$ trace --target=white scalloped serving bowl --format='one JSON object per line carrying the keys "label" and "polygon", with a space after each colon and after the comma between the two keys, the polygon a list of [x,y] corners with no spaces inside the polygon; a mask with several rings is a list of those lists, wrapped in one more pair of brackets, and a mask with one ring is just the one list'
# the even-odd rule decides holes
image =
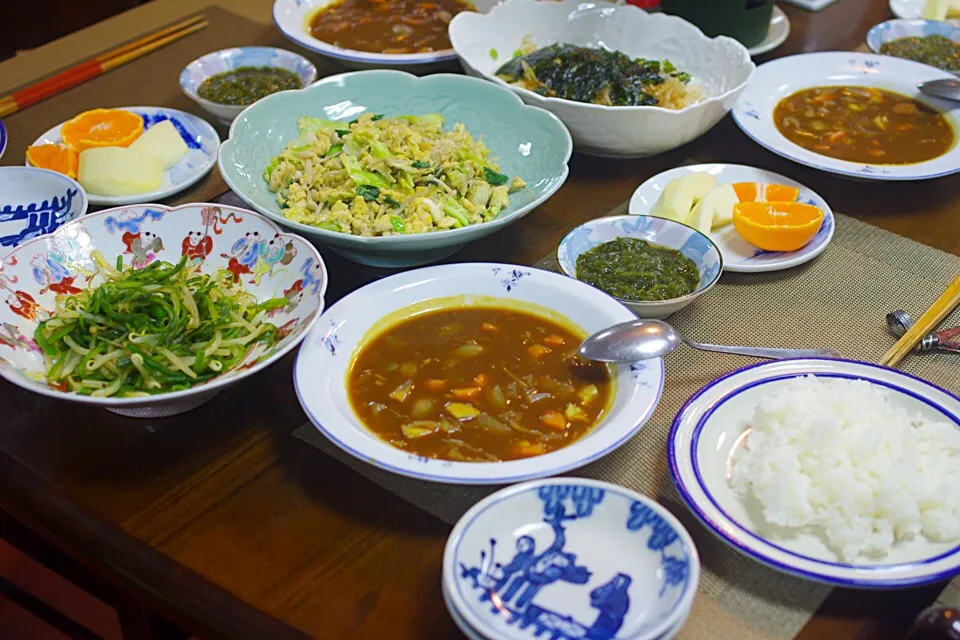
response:
{"label": "white scalloped serving bowl", "polygon": [[[508,0],[484,14],[464,12],[455,16],[450,25],[450,40],[466,72],[510,88],[528,104],[546,109],[557,115],[571,131],[576,150],[589,154],[618,157],[641,157],[669,151],[703,135],[728,113],[756,69],[747,49],[734,39],[723,36],[708,38],[697,27],[678,17],[661,14],[649,14],[633,6],[565,0],[561,2],[542,2],[535,0]],[[680,110],[650,106],[614,107],[540,96],[532,91],[509,85],[495,75],[496,71],[520,45],[528,34],[538,47],[559,43],[612,49],[635,58],[669,59],[678,69],[689,72],[704,90],[705,100]]]}

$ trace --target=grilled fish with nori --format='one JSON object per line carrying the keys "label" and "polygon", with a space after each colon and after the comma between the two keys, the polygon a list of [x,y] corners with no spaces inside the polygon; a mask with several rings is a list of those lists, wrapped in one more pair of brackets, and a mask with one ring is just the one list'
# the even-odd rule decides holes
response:
{"label": "grilled fish with nori", "polygon": [[620,52],[562,44],[554,44],[513,59],[501,66],[496,75],[508,83],[521,86],[544,96],[612,106],[660,106],[656,88],[674,77],[684,84],[690,81],[690,75],[679,71],[668,61],[633,59]]}

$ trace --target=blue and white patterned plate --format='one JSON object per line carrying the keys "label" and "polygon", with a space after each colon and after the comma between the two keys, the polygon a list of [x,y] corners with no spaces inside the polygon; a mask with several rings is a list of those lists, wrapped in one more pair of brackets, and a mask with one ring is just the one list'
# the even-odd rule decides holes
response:
{"label": "blue and white patterned plate", "polygon": [[723,257],[723,270],[733,272],[761,272],[781,270],[802,264],[820,255],[831,241],[835,230],[835,220],[831,209],[824,199],[815,192],[795,181],[776,173],[744,165],[724,164],[701,164],[679,167],[663,172],[649,179],[637,188],[630,200],[628,212],[632,215],[646,215],[654,206],[667,184],[688,173],[706,172],[715,176],[718,184],[742,182],[759,182],[780,184],[797,187],[800,191],[799,201],[817,206],[826,214],[820,230],[810,243],[798,251],[790,252],[772,252],[759,249],[749,244],[739,236],[732,224],[711,232],[710,237],[720,250]]}
{"label": "blue and white patterned plate", "polygon": [[760,400],[794,378],[805,375],[865,380],[885,387],[894,403],[915,414],[960,427],[960,399],[943,389],[902,372],[871,364],[837,359],[800,359],[768,362],[743,368],[709,383],[687,402],[673,423],[667,443],[667,456],[671,474],[680,494],[697,517],[721,539],[745,555],[774,568],[806,579],[855,588],[900,588],[941,581],[960,573],[960,546],[955,542],[932,543],[920,536],[894,546],[885,558],[865,559],[855,563],[841,561],[816,532],[804,531],[792,532],[766,523],[755,507],[747,505],[729,484],[729,466],[737,448],[743,444],[752,410]]}
{"label": "blue and white patterned plate", "polygon": [[418,311],[467,306],[520,308],[536,313],[559,316],[585,336],[613,325],[635,319],[630,311],[608,295],[588,285],[556,273],[512,265],[483,263],[463,263],[410,270],[373,282],[344,297],[326,311],[303,344],[294,367],[294,381],[299,401],[309,419],[328,440],[360,460],[391,472],[423,480],[460,484],[504,484],[553,475],[577,468],[614,451],[641,430],[659,401],[663,384],[663,362],[661,358],[612,368],[616,389],[611,408],[590,432],[567,446],[544,455],[500,462],[457,462],[424,457],[392,446],[376,436],[360,422],[350,403],[345,382],[359,346],[380,331]]}
{"label": "blue and white patterned plate", "polygon": [[[947,22],[918,19],[914,20],[893,19],[877,24],[868,31],[866,38],[866,45],[875,53],[880,54],[880,48],[884,43],[907,37],[925,37],[933,35],[942,36],[960,44],[960,27]],[[955,74],[960,74],[960,69],[951,71]]]}
{"label": "blue and white patterned plate", "polygon": [[[170,120],[178,130],[188,146],[188,152],[181,161],[166,171],[163,183],[158,189],[140,194],[116,197],[97,194],[88,192],[89,202],[94,205],[113,206],[160,201],[193,185],[209,172],[215,164],[220,143],[220,137],[211,125],[199,117],[179,110],[162,107],[141,107],[118,107],[139,114],[144,120],[145,130],[163,120]],[[64,122],[47,131],[36,140],[32,145],[55,144],[61,143],[60,128]]]}
{"label": "blue and white patterned plate", "polygon": [[700,569],[697,551],[688,533],[672,514],[650,498],[613,484],[577,478],[557,478],[508,487],[484,499],[468,511],[455,526],[445,548],[442,579],[446,595],[465,623],[484,636],[501,640],[533,640],[540,638],[610,640],[617,638],[640,640],[660,638],[675,632],[689,614],[697,590]]}
{"label": "blue and white patterned plate", "polygon": [[810,151],[790,141],[777,130],[772,115],[777,104],[784,98],[801,90],[822,86],[866,86],[891,91],[914,98],[941,112],[956,132],[960,129],[960,120],[957,115],[960,104],[921,94],[916,87],[919,82],[938,79],[956,79],[955,75],[925,64],[889,56],[854,52],[821,52],[784,57],[759,66],[751,81],[734,106],[732,114],[739,127],[758,144],[777,154],[799,163],[827,172],[863,180],[902,181],[931,179],[960,172],[960,145],[955,144],[943,155],[923,162],[899,165],[863,164],[833,158]]}

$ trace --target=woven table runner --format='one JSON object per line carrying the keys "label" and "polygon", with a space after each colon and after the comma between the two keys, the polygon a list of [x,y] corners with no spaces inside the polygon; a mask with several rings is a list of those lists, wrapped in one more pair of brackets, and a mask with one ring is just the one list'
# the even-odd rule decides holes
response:
{"label": "woven table runner", "polygon": [[[834,242],[820,258],[791,270],[759,274],[725,274],[714,290],[669,319],[683,335],[702,342],[785,347],[834,347],[849,358],[876,362],[895,340],[886,331],[885,313],[902,308],[918,318],[960,270],[960,258],[839,214]],[[828,587],[778,573],[740,555],[715,537],[691,515],[675,491],[667,469],[665,445],[670,425],[684,402],[709,381],[752,361],[734,356],[681,349],[665,357],[666,380],[662,399],[651,419],[636,436],[613,453],[570,474],[617,483],[656,498],[678,516],[696,540],[703,566],[700,588],[691,615],[679,637],[686,640],[712,640],[720,638],[787,640],[797,635],[829,593]],[[308,423],[297,430],[294,435],[339,460],[408,501],[451,524],[495,487],[449,486],[410,479],[379,470],[340,451]],[[956,355],[926,354],[908,356],[901,368],[957,393],[960,389],[957,375],[960,365]],[[559,270],[552,254],[533,266],[549,270]],[[950,325],[960,323],[960,312],[947,320]],[[626,213],[626,202],[609,214]]]}

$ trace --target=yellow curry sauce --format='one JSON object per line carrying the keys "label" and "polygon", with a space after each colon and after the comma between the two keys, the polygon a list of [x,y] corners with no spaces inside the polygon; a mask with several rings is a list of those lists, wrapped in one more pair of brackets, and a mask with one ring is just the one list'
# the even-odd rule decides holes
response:
{"label": "yellow curry sauce", "polygon": [[448,25],[453,16],[462,11],[473,10],[472,4],[459,0],[339,0],[323,7],[308,19],[308,30],[313,37],[342,48],[375,53],[400,54],[423,53],[451,49],[448,34]]}
{"label": "yellow curry sauce", "polygon": [[575,353],[584,336],[554,321],[524,311],[491,307],[462,307],[424,312],[387,328],[361,347],[347,376],[347,393],[354,412],[371,432],[397,448],[426,457],[467,462],[497,462],[545,454],[568,445],[590,431],[606,412],[614,384],[607,366],[582,360]]}
{"label": "yellow curry sauce", "polygon": [[808,150],[830,157],[859,163],[897,165],[921,162],[941,156],[950,149],[954,141],[954,131],[942,114],[924,103],[906,96],[877,88],[854,86],[826,86],[801,90],[781,100],[774,110],[773,118],[778,131],[791,141]]}

